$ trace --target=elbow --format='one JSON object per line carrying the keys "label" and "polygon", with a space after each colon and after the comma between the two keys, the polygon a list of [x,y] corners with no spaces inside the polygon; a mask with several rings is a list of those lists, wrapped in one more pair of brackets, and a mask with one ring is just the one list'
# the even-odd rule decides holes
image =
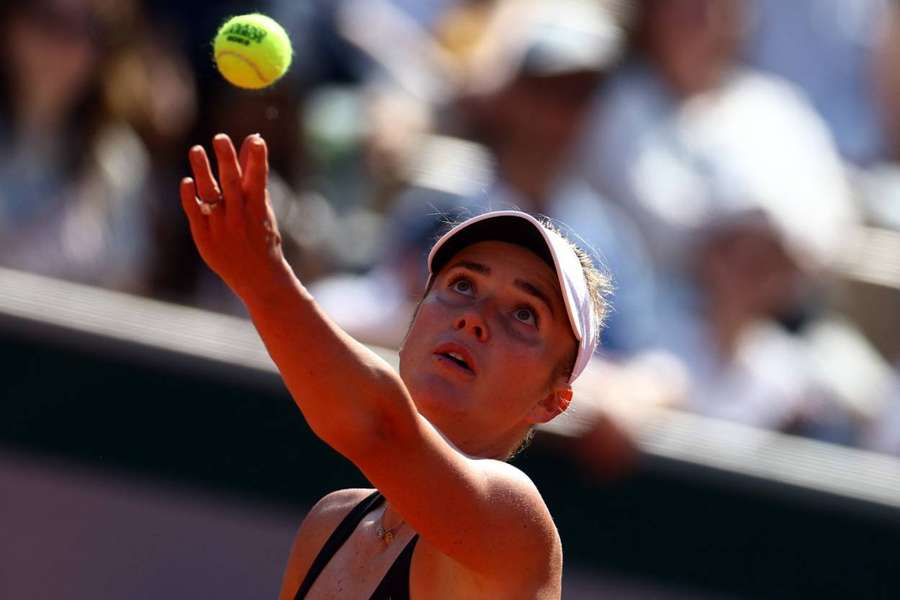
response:
{"label": "elbow", "polygon": [[[380,373],[369,382],[371,386],[363,395],[357,390],[356,398],[364,397],[365,401],[351,404],[350,410],[335,411],[312,426],[314,433],[326,443],[358,466],[366,460],[378,456],[401,443],[416,428],[415,409],[398,375],[394,373]],[[328,403],[334,406],[352,396],[341,394],[342,398],[336,398],[334,403]]]}

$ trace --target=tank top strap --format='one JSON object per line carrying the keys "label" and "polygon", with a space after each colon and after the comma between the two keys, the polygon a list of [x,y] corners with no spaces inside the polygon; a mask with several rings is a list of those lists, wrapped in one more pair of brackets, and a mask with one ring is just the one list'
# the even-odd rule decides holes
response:
{"label": "tank top strap", "polygon": [[376,490],[356,505],[344,518],[325,543],[311,565],[295,596],[295,600],[303,600],[317,578],[333,556],[352,534],[366,514],[378,507],[384,500],[383,496]]}

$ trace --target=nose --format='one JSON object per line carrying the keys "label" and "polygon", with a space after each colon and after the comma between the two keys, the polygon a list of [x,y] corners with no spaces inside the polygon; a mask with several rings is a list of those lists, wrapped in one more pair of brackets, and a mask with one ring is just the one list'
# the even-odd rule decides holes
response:
{"label": "nose", "polygon": [[454,330],[470,333],[480,342],[487,342],[490,336],[486,321],[480,313],[474,310],[468,310],[457,318],[454,323]]}

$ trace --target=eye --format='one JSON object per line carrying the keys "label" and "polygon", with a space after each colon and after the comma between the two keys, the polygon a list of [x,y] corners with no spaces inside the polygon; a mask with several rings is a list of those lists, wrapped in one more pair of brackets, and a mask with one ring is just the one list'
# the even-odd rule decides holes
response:
{"label": "eye", "polygon": [[450,288],[458,293],[469,296],[473,294],[474,287],[471,281],[464,277],[460,277],[451,282]]}
{"label": "eye", "polygon": [[515,319],[523,323],[537,327],[537,315],[535,311],[529,307],[520,307],[515,310],[513,314]]}

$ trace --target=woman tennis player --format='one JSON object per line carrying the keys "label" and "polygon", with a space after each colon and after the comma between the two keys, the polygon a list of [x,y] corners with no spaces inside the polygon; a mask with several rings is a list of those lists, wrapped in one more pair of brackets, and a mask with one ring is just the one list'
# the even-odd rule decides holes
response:
{"label": "woman tennis player", "polygon": [[189,158],[194,176],[181,181],[180,196],[197,247],[204,260],[241,298],[296,403],[315,434],[355,464],[378,490],[350,489],[330,493],[316,504],[300,527],[284,576],[281,598],[404,599],[556,599],[561,595],[562,549],[558,533],[542,497],[528,477],[506,462],[536,426],[565,411],[572,397],[572,383],[588,363],[596,345],[605,308],[603,297],[605,282],[582,252],[525,212],[501,211],[480,215],[458,225],[437,242],[429,257],[429,282],[401,350],[399,373],[328,320],[283,258],[277,225],[267,198],[267,148],[260,136],[245,139],[239,158],[228,136],[219,134],[212,142],[218,165],[218,181],[202,146],[191,147]]}

